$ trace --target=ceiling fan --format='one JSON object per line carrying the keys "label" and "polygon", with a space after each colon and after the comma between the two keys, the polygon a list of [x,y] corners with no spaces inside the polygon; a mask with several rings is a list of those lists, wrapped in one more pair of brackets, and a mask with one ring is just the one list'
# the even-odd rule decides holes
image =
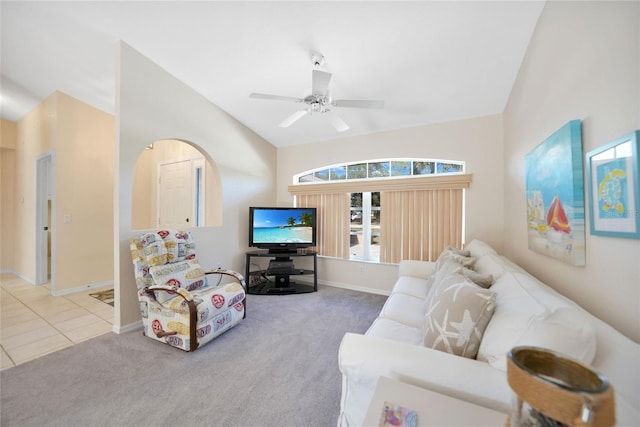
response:
{"label": "ceiling fan", "polygon": [[314,113],[326,114],[330,122],[339,133],[350,128],[336,113],[332,112],[331,107],[350,108],[380,109],[384,108],[384,101],[374,100],[332,100],[328,87],[332,77],[331,73],[319,70],[319,68],[324,62],[324,56],[316,52],[312,52],[311,57],[312,63],[315,67],[312,71],[312,93],[304,98],[300,98],[258,93],[252,93],[248,96],[251,98],[284,101],[289,101],[305,104],[304,108],[295,112],[279,124],[280,127],[289,127],[298,120],[308,114],[310,115]]}

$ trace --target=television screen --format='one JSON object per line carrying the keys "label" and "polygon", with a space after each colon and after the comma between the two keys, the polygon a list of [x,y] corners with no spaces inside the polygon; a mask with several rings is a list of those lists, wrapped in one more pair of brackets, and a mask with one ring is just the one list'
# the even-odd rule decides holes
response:
{"label": "television screen", "polygon": [[250,246],[271,249],[294,249],[315,246],[316,240],[316,208],[286,208],[264,207],[251,207],[250,211],[249,242]]}

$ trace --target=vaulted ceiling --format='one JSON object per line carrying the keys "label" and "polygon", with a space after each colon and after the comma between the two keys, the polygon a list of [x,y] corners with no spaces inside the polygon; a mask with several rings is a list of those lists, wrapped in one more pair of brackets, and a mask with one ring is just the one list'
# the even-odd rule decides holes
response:
{"label": "vaulted ceiling", "polygon": [[[2,1],[0,5],[1,35],[1,117],[16,121],[57,89],[109,113],[115,113],[116,45],[121,39],[257,133],[278,147],[499,113],[503,111],[545,1],[291,1],[287,2],[203,1],[189,2],[169,1],[53,2]],[[328,88],[333,99],[384,100],[384,109],[332,108],[328,114],[337,114],[350,128],[339,133],[324,114],[308,114],[285,129],[277,124],[307,105],[299,103],[248,98],[254,92],[302,98],[311,93],[312,51],[320,52],[326,60],[319,69],[333,74]]]}

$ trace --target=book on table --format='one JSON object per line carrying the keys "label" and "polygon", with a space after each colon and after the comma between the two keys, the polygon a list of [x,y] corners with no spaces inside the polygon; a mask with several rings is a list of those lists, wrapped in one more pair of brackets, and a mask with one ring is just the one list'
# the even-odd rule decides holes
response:
{"label": "book on table", "polygon": [[398,405],[396,405],[390,402],[384,402],[383,408],[380,419],[379,427],[417,427],[417,414],[414,410]]}

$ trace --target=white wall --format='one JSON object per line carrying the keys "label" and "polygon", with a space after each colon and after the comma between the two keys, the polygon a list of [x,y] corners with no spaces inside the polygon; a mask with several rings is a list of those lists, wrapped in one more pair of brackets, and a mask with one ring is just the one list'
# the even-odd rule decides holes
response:
{"label": "white wall", "polygon": [[207,159],[216,167],[222,182],[222,194],[207,194],[207,197],[217,197],[222,206],[222,226],[191,229],[195,240],[199,259],[204,269],[216,267],[218,263],[238,271],[244,271],[244,253],[247,248],[248,207],[253,204],[270,204],[275,198],[276,149],[214,105],[126,44],[122,42],[119,46],[116,95],[115,192],[115,296],[117,301],[113,329],[119,331],[135,325],[140,319],[129,241],[141,231],[132,231],[132,181],[135,162],[148,144],[161,139],[178,139],[192,143],[200,148]]}
{"label": "white wall", "polygon": [[0,235],[3,237],[0,240],[0,272],[13,272],[15,267],[14,264],[14,247],[15,235],[14,231],[15,225],[14,213],[15,203],[15,176],[17,133],[17,127],[16,123],[4,119],[0,119],[0,226]]}
{"label": "white wall", "polygon": [[[293,183],[293,175],[312,169],[337,163],[373,159],[396,158],[435,158],[449,160],[461,160],[466,162],[466,172],[473,174],[471,186],[466,192],[466,232],[467,242],[476,237],[484,240],[498,249],[502,250],[503,205],[502,200],[504,176],[501,166],[503,162],[502,115],[493,115],[484,117],[353,137],[341,138],[326,142],[287,147],[278,149],[278,204],[285,206],[291,205],[293,200],[286,188]],[[319,261],[319,281],[357,289],[366,288],[376,291],[389,291],[397,278],[397,266],[323,259]]]}
{"label": "white wall", "polygon": [[[113,233],[112,199],[113,189],[113,156],[114,120],[112,116],[60,92],[54,92],[15,124],[15,143],[13,153],[14,176],[10,187],[2,189],[13,192],[13,211],[12,220],[4,225],[3,236],[11,244],[12,260],[11,270],[26,281],[35,284],[36,272],[36,166],[35,159],[47,153],[54,154],[54,199],[50,230],[52,241],[51,289],[53,296],[110,283],[113,277],[113,247],[111,240]],[[70,221],[64,222],[65,215],[69,215]],[[7,226],[12,230],[5,233]]]}
{"label": "white wall", "polygon": [[536,276],[636,341],[640,341],[640,240],[589,236],[587,211],[586,267],[575,267],[530,251],[527,246],[524,159],[527,153],[572,118],[582,120],[584,154],[640,127],[640,2],[547,2],[538,23],[504,115],[505,155],[505,231],[504,249],[509,256]]}

